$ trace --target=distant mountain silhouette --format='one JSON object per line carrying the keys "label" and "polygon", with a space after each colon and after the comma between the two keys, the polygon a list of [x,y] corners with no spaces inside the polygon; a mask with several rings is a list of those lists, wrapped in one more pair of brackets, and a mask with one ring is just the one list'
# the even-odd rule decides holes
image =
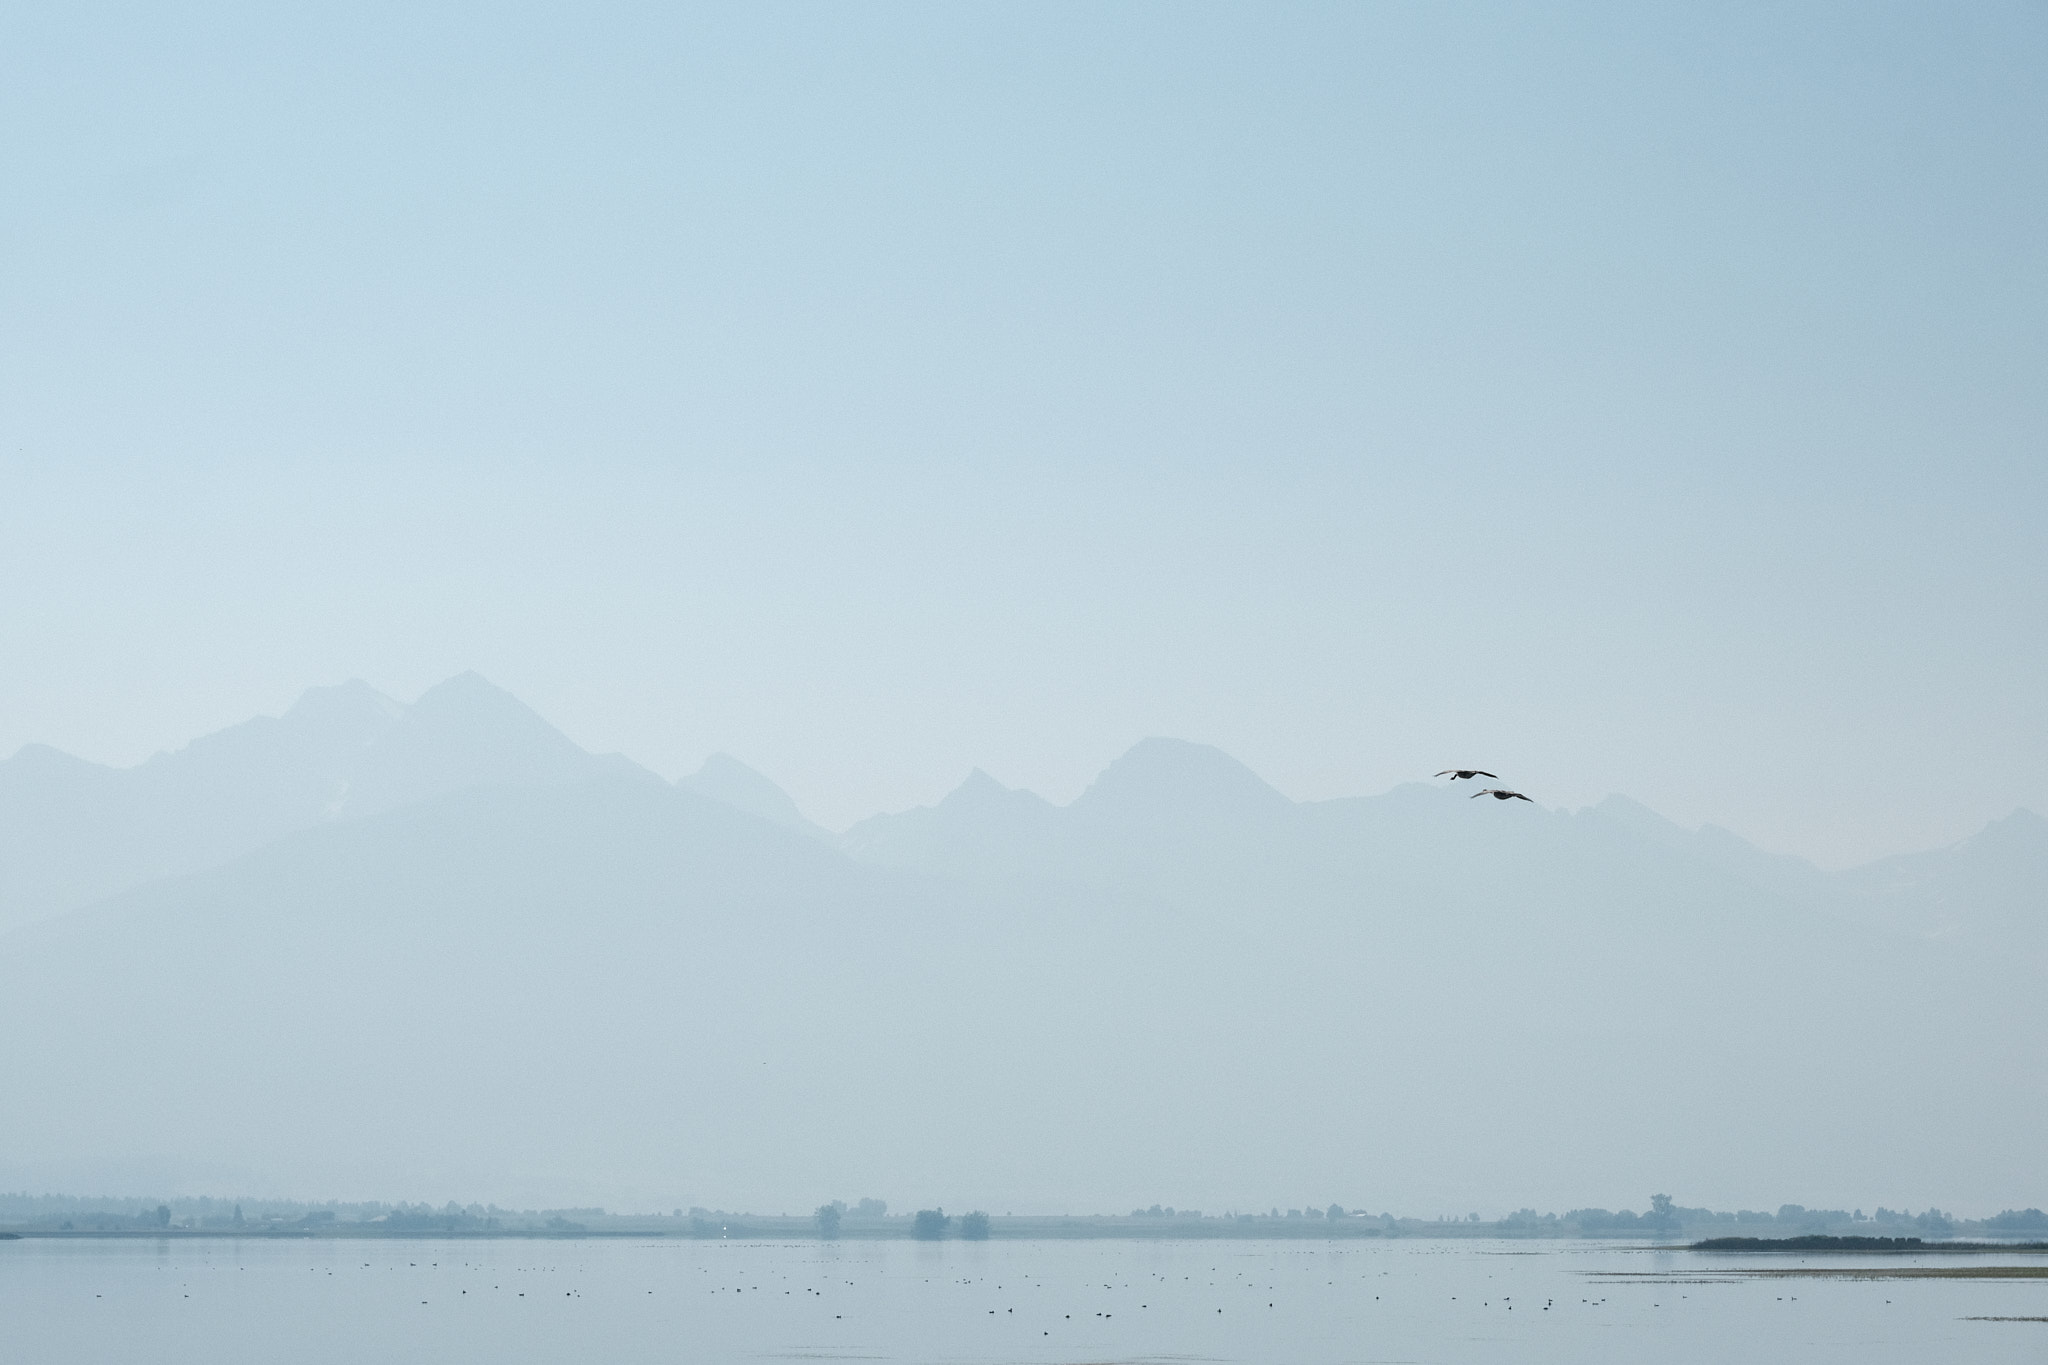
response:
{"label": "distant mountain silhouette", "polygon": [[470,672],[433,687],[411,706],[401,705],[359,681],[309,690],[282,717],[253,719],[123,771],[92,764],[33,745],[0,764],[0,927],[39,918],[157,878],[211,867],[293,832],[339,819],[360,817],[472,786],[560,782],[630,765],[621,757],[593,758],[513,697]]}
{"label": "distant mountain silhouette", "polygon": [[[1457,839],[1460,795],[1407,789],[1386,800],[1301,806],[1291,876],[1175,891],[1124,885],[964,883],[855,861],[807,836],[689,791],[617,771],[563,784],[481,786],[296,833],[219,868],[155,884],[1,937],[0,1187],[95,1188],[119,1182],[611,1201],[637,1190],[770,1205],[795,1183],[1106,1205],[1117,1192],[1158,1183],[1220,1203],[1239,1185],[1381,1192],[1400,1205],[1416,1172],[1478,1172],[1539,1199],[1645,1181],[1670,1163],[1711,1184],[1805,1183],[1803,1153],[1828,1151],[1827,1181],[1932,1183],[1921,1154],[1938,1150],[1953,1191],[1954,1112],[1971,1113],[1969,1175],[1991,1199],[2031,1178],[2045,1105],[2038,1087],[2009,1084],[2039,1045],[2040,1007],[2015,975],[1986,979],[1981,960],[1855,930],[1703,872],[1596,819],[1540,812],[1518,833]],[[1861,1101],[1872,1085],[1909,1098],[1873,1125]]]}
{"label": "distant mountain silhouette", "polygon": [[361,816],[483,784],[542,785],[590,776],[602,768],[627,764],[622,758],[595,759],[514,697],[470,671],[431,688],[361,750],[336,813]]}
{"label": "distant mountain silhouette", "polygon": [[1721,830],[1685,831],[1621,797],[1583,811],[1475,808],[1461,792],[1418,782],[1372,797],[1293,803],[1214,748],[1145,740],[1065,808],[976,772],[943,800],[823,840],[769,780],[722,756],[679,784],[585,753],[497,688],[466,675],[404,707],[352,683],[120,773],[31,746],[0,767],[8,892],[128,879],[128,890],[0,937],[0,1187],[237,1188],[599,1202],[645,1192],[746,1203],[887,1187],[913,1203],[1106,1207],[1150,1189],[1215,1206],[1274,1185],[1396,1207],[1424,1196],[1417,1172],[1475,1173],[1540,1203],[1652,1188],[1674,1169],[1721,1189],[1902,1188],[1955,1200],[2027,1197],[2048,1097],[2035,1085],[2048,1020],[2038,987],[2048,823],[2021,811],[1962,844],[1836,875],[1758,851]]}
{"label": "distant mountain silhouette", "polygon": [[1048,881],[1137,890],[1227,914],[1253,909],[1281,893],[1315,906],[1379,879],[1423,898],[1480,893],[1539,904],[1572,886],[1592,884],[1649,860],[1663,879],[1660,899],[1698,903],[1701,913],[1721,918],[1736,908],[1770,917],[1826,918],[1907,937],[1956,936],[1986,948],[2048,952],[2048,821],[2021,810],[1954,848],[1906,855],[1834,874],[1796,857],[1768,853],[1715,825],[1687,831],[1626,797],[1613,796],[1582,812],[1527,811],[1490,821],[1458,803],[1463,794],[1435,784],[1410,784],[1379,796],[1295,804],[1220,750],[1181,741],[1148,738],[1117,760],[1071,805],[1056,808],[1030,792],[1006,789],[978,770],[936,806],[869,818],[850,829],[840,845],[856,858],[974,882]]}
{"label": "distant mountain silhouette", "polygon": [[1915,938],[1965,941],[1993,950],[2048,954],[2048,821],[2028,810],[2016,810],[1968,839],[1946,848],[1892,856],[1839,873],[1828,873],[1797,857],[1765,853],[1716,825],[1687,832],[1624,797],[1610,796],[1594,810],[1638,835],[1794,902],[1872,929]]}
{"label": "distant mountain silhouette", "polygon": [[1862,924],[1924,937],[2001,941],[2048,954],[2048,821],[2028,810],[2017,810],[1968,839],[1945,849],[1891,856],[1838,875],[1836,882],[1838,911]]}
{"label": "distant mountain silhouette", "polygon": [[1191,879],[1267,874],[1270,861],[1285,854],[1298,808],[1237,761],[1211,746],[1155,737],[1141,742],[1109,766],[1072,805],[1057,809],[1031,792],[1007,789],[979,769],[937,806],[872,818],[851,828],[842,845],[860,858],[975,880],[1055,881],[1118,887],[1173,896]]}
{"label": "distant mountain silhouette", "polygon": [[1033,793],[1004,787],[979,768],[935,806],[871,818],[853,826],[840,841],[851,854],[868,861],[973,879],[1015,879],[1058,874],[1068,836],[1061,812]]}
{"label": "distant mountain silhouette", "polygon": [[1144,739],[1107,768],[1072,805],[1073,814],[1100,824],[1182,829],[1229,824],[1274,814],[1294,804],[1241,763],[1214,747],[1167,738]]}
{"label": "distant mountain silhouette", "polygon": [[808,820],[785,791],[768,778],[728,754],[718,753],[710,756],[698,771],[678,780],[676,787],[706,796],[776,824],[828,841],[832,839],[830,833]]}
{"label": "distant mountain silhouette", "polygon": [[1758,886],[1793,899],[1824,899],[1834,894],[1828,874],[1801,858],[1764,852],[1719,826],[1707,825],[1689,832],[1627,797],[1610,795],[1592,809],[1597,815],[1640,837],[1722,870]]}

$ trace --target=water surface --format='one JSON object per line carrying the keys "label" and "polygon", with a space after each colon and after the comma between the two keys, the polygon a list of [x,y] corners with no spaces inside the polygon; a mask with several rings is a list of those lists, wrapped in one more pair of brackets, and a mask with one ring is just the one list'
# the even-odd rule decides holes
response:
{"label": "water surface", "polygon": [[[923,1362],[1245,1361],[1250,1362],[1745,1362],[2038,1361],[2048,1357],[2048,1321],[1984,1321],[2048,1316],[2048,1281],[1723,1278],[1729,1268],[1868,1265],[1872,1258],[1710,1256],[1613,1244],[1406,1240],[1344,1243],[1063,1241],[912,1242],[56,1240],[0,1242],[0,1324],[9,1360],[233,1365],[237,1362],[620,1362],[851,1360]],[[1884,1258],[1882,1268],[1953,1263],[1953,1257]],[[1970,1264],[2043,1264],[2043,1257],[1992,1256]]]}

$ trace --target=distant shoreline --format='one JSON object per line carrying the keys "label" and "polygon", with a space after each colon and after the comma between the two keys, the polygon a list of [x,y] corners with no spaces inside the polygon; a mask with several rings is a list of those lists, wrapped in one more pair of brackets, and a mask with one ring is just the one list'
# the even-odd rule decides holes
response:
{"label": "distant shoreline", "polygon": [[988,1238],[966,1238],[954,1234],[922,1240],[907,1228],[877,1226],[844,1229],[837,1237],[821,1237],[807,1220],[761,1220],[709,1230],[650,1227],[566,1227],[439,1228],[372,1223],[194,1228],[79,1229],[17,1226],[0,1232],[0,1240],[227,1241],[329,1241],[660,1240],[698,1242],[791,1242],[1119,1240],[1174,1241],[1447,1241],[1502,1240],[1551,1243],[1628,1242],[1647,1250],[1719,1253],[1835,1253],[1891,1255],[2005,1253],[2048,1254],[2048,1242],[1928,1241],[1920,1239],[1822,1236],[1717,1238],[1675,1245],[1652,1234],[1503,1233],[1490,1228],[1448,1223],[1391,1230],[1379,1225],[1355,1228],[1212,1220],[1208,1226],[1192,1221],[1154,1228],[1134,1226],[1139,1220],[1108,1218],[991,1218]]}
{"label": "distant shoreline", "polygon": [[1793,1253],[1820,1252],[1877,1255],[1960,1254],[1988,1252],[2017,1252],[2048,1253],[2048,1242],[1927,1241],[1914,1237],[1882,1237],[1809,1235],[1777,1238],[1739,1237],[1711,1238],[1689,1244],[1683,1249],[1714,1253]]}

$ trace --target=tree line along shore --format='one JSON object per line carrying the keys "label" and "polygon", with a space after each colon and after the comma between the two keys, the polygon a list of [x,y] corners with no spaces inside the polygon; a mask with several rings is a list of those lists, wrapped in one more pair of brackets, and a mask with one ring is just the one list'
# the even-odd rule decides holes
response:
{"label": "tree line along shore", "polygon": [[0,1194],[0,1233],[31,1237],[290,1237],[311,1238],[446,1237],[671,1237],[695,1239],[944,1240],[1055,1239],[1637,1238],[1662,1242],[1693,1240],[1734,1250],[1743,1242],[1782,1243],[1791,1238],[1933,1244],[1975,1239],[2001,1244],[2048,1235],[2048,1215],[2033,1207],[1970,1220],[1933,1208],[1918,1212],[1809,1209],[1799,1205],[1729,1212],[1684,1207],[1659,1194],[1645,1213],[1590,1208],[1543,1214],[1528,1209],[1490,1220],[1475,1214],[1426,1218],[1348,1209],[1338,1205],[1214,1213],[1156,1205],[1117,1215],[1018,1215],[934,1208],[892,1213],[880,1200],[834,1201],[805,1214],[734,1212],[696,1207],[665,1212],[619,1213],[597,1208],[518,1210],[475,1204],[306,1203],[212,1198],[155,1201]]}

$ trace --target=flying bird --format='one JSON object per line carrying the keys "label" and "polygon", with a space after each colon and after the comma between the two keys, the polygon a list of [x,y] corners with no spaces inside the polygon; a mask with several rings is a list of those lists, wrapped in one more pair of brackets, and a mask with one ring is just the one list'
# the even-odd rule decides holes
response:
{"label": "flying bird", "polygon": [[1445,770],[1436,774],[1438,776],[1450,776],[1453,781],[1472,778],[1476,776],[1484,776],[1498,781],[1497,775],[1483,770],[1469,769],[1457,769],[1455,770]]}
{"label": "flying bird", "polygon": [[1473,793],[1472,799],[1489,795],[1500,801],[1504,801],[1509,799],[1532,800],[1521,793],[1505,789],[1499,789],[1489,788]]}

